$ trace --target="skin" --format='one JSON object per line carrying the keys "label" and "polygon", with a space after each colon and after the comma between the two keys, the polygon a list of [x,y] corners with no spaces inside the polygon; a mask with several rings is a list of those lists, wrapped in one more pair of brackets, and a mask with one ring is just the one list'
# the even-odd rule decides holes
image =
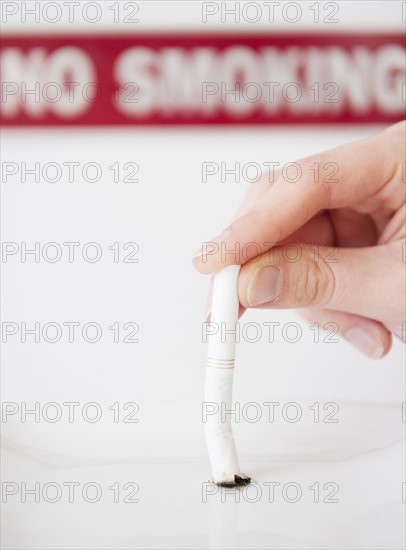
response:
{"label": "skin", "polygon": [[[193,259],[194,266],[201,273],[212,274],[229,264],[241,264],[238,291],[242,314],[246,308],[297,308],[310,322],[319,322],[322,328],[326,322],[337,323],[340,334],[369,357],[382,358],[390,349],[393,335],[404,340],[406,336],[405,312],[406,256],[405,244],[406,120],[372,137],[342,146],[298,160],[302,176],[294,183],[277,172],[272,180],[268,174],[249,188],[243,203],[231,225],[219,236],[206,242]],[[338,166],[338,172],[329,178],[324,166],[332,161]],[[315,162],[319,163],[319,181],[315,181]],[[225,250],[237,250],[226,255]]]}

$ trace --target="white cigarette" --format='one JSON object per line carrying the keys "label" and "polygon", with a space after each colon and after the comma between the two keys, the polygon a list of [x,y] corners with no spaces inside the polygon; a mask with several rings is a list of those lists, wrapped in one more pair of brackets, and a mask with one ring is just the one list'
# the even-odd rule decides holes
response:
{"label": "white cigarette", "polygon": [[250,478],[241,472],[232,430],[230,414],[221,414],[221,410],[228,411],[232,408],[232,395],[236,340],[236,331],[238,319],[239,305],[237,285],[240,266],[232,265],[222,269],[214,276],[212,305],[208,336],[208,350],[205,391],[205,406],[212,405],[217,414],[207,415],[205,426],[205,434],[212,470],[214,483],[224,486],[231,486],[249,484]]}

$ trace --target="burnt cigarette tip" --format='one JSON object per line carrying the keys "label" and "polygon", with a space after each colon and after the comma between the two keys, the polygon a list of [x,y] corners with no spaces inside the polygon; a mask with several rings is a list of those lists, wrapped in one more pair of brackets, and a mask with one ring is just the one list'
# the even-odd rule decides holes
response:
{"label": "burnt cigarette tip", "polygon": [[227,481],[218,483],[217,485],[223,487],[228,488],[232,488],[239,487],[247,485],[251,483],[251,478],[246,476],[242,477],[237,475],[234,476],[234,481]]}

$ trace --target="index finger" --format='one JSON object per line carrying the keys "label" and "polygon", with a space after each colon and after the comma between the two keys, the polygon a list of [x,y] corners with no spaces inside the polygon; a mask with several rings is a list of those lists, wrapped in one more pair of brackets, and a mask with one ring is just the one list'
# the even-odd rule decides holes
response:
{"label": "index finger", "polygon": [[250,211],[237,219],[218,237],[202,243],[202,247],[193,259],[194,267],[202,273],[213,273],[227,265],[236,264],[241,265],[265,252],[297,230],[322,210],[340,208],[351,206],[364,200],[367,208],[368,199],[373,198],[376,207],[376,196],[394,177],[398,170],[405,148],[405,122],[401,122],[374,137],[348,144],[302,159],[292,164],[291,175],[281,173],[275,182]]}

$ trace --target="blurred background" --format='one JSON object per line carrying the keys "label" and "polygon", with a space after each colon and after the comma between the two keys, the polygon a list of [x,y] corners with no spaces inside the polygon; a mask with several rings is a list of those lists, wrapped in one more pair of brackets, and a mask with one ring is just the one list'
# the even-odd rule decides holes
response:
{"label": "blurred background", "polygon": [[[312,153],[375,134],[405,116],[405,2],[155,2],[40,2],[2,2],[2,183],[2,530],[3,548],[296,548],[403,548],[405,491],[404,451],[405,409],[404,347],[398,340],[385,360],[370,361],[330,331],[311,327],[292,311],[248,311],[241,320],[247,331],[239,344],[235,380],[235,432],[243,469],[255,479],[252,488],[231,496],[213,487],[203,434],[202,409],[206,346],[202,324],[209,279],[193,271],[190,260],[198,246],[226,227],[250,182],[271,163],[280,166]],[[264,323],[276,322],[273,337]]]}

